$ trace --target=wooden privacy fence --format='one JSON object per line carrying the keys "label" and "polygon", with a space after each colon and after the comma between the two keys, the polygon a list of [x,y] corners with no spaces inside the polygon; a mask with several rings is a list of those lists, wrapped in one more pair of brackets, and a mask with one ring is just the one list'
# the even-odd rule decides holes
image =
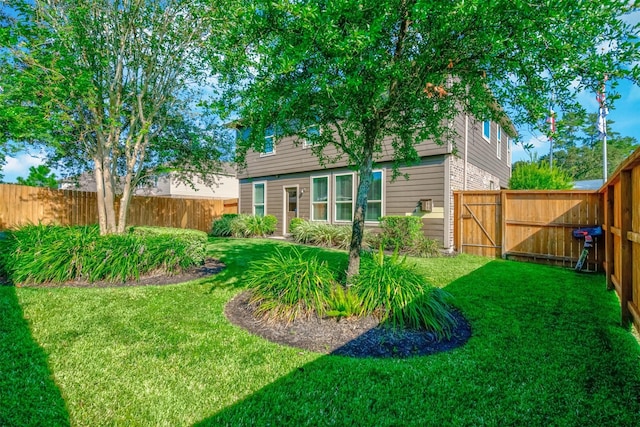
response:
{"label": "wooden privacy fence", "polygon": [[[96,193],[71,190],[56,190],[10,184],[0,184],[0,230],[28,223],[52,223],[64,225],[84,225],[98,223]],[[225,213],[237,213],[238,199],[194,199],[134,196],[131,200],[127,224],[142,226],[160,226],[196,229],[209,232],[213,219]]]}
{"label": "wooden privacy fence", "polygon": [[615,289],[620,299],[622,319],[623,324],[628,324],[631,320],[640,330],[640,179],[640,149],[637,149],[616,171],[600,191],[604,198],[605,214],[604,222],[605,238],[605,267],[608,289]]}
{"label": "wooden privacy fence", "polygon": [[[581,227],[603,224],[602,197],[597,191],[525,191],[503,190],[501,191],[465,191],[455,192],[454,219],[454,243],[459,252],[488,256],[540,262],[568,267],[574,266],[581,253],[583,241],[573,238],[572,230]],[[586,268],[597,270],[602,268],[604,239],[597,239],[587,261]]]}

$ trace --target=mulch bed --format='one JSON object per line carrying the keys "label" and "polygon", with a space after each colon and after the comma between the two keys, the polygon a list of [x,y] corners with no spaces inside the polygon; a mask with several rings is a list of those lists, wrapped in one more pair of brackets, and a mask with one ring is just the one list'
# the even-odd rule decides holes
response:
{"label": "mulch bed", "polygon": [[235,296],[225,307],[225,314],[232,323],[245,329],[254,334],[276,343],[320,353],[356,357],[389,357],[402,358],[432,354],[450,350],[462,346],[471,336],[471,326],[459,311],[454,312],[457,323],[451,339],[438,341],[433,333],[426,331],[404,330],[394,330],[380,326],[378,321],[372,317],[357,319],[343,319],[339,321],[333,318],[320,318],[313,316],[306,319],[298,319],[291,323],[279,322],[268,322],[254,315],[255,308],[249,304],[250,292],[246,291]]}

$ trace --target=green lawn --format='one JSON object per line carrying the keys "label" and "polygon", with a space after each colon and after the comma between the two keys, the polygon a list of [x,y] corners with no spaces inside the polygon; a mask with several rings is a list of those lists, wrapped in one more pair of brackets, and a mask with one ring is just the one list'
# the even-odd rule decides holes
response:
{"label": "green lawn", "polygon": [[[466,256],[419,260],[420,270],[439,286],[446,287],[473,326],[473,337],[464,347],[439,355],[400,360],[353,359],[322,355],[270,343],[228,323],[223,314],[224,303],[243,288],[243,276],[252,261],[288,244],[264,240],[211,239],[209,251],[227,264],[227,270],[213,278],[173,286],[99,289],[57,289],[0,287],[0,426],[9,425],[212,425],[294,425],[523,425],[616,426],[637,425],[640,415],[640,348],[631,334],[619,326],[619,309],[615,293],[605,291],[604,276],[577,275],[571,271],[528,264]],[[334,265],[346,264],[345,252],[317,250]]]}

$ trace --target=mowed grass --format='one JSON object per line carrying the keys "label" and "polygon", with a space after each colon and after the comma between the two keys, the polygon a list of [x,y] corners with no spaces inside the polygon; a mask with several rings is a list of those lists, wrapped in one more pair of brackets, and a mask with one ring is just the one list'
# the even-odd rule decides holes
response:
{"label": "mowed grass", "polygon": [[[0,425],[257,425],[529,425],[617,425],[637,425],[640,414],[640,348],[631,334],[619,326],[619,308],[615,293],[606,291],[602,275],[576,275],[573,271],[536,265],[466,256],[416,260],[421,271],[435,284],[448,290],[473,326],[473,337],[464,347],[437,355],[400,360],[353,359],[322,355],[270,343],[228,323],[223,313],[225,303],[243,288],[243,276],[253,260],[269,255],[276,247],[286,251],[288,244],[271,240],[210,239],[209,253],[222,259],[229,268],[215,277],[179,285],[100,289],[0,287]],[[346,266],[346,253],[304,247],[328,261],[335,269]]]}

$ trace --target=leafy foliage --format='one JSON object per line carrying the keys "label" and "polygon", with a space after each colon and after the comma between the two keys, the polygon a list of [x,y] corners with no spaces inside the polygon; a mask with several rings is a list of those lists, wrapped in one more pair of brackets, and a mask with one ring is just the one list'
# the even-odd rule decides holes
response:
{"label": "leafy foliage", "polygon": [[411,216],[386,216],[381,218],[380,222],[380,226],[382,230],[382,243],[385,248],[396,249],[396,248],[401,250],[412,246],[414,242],[422,236],[422,218]]}
{"label": "leafy foliage", "polygon": [[[206,109],[194,108],[194,104],[205,98],[203,87],[213,70],[203,61],[220,23],[214,24],[217,6],[205,1],[172,0],[161,2],[89,2],[82,0],[43,1],[5,0],[0,11],[0,88],[0,142],[7,139],[44,146],[52,162],[72,175],[93,170],[99,192],[98,217],[102,233],[124,232],[130,198],[137,185],[152,175],[169,172],[180,181],[190,184],[197,178],[208,183],[221,167],[220,161],[228,154],[228,132],[223,131]],[[115,195],[121,193],[119,212],[115,213]]]}
{"label": "leafy foliage", "polygon": [[219,218],[215,219],[212,224],[211,235],[217,237],[227,237],[232,236],[233,230],[232,226],[233,222],[238,216],[238,214],[224,214]]}
{"label": "leafy foliage", "polygon": [[565,172],[557,168],[551,169],[547,163],[537,162],[521,162],[516,164],[513,170],[509,183],[510,189],[517,190],[553,190],[570,189],[572,186],[572,180]]}
{"label": "leafy foliage", "polygon": [[[575,181],[580,180],[603,179],[602,155],[603,151],[602,139],[598,134],[596,126],[597,114],[589,114],[587,118],[573,114],[569,114],[557,123],[558,132],[554,140],[554,166],[562,170]],[[635,138],[622,135],[614,130],[616,121],[607,120],[607,151],[608,171],[611,175],[615,170],[639,145]],[[548,162],[548,154],[539,158],[543,162]]]}
{"label": "leafy foliage", "polygon": [[16,180],[18,184],[23,185],[37,187],[46,187],[54,189],[57,189],[59,185],[57,179],[55,175],[48,166],[44,165],[36,166],[31,166],[29,169],[29,174],[26,179],[18,176]]}
{"label": "leafy foliage", "polygon": [[397,328],[427,329],[436,334],[438,338],[449,337],[455,325],[455,320],[451,313],[451,308],[449,304],[449,295],[444,291],[429,284],[423,276],[417,272],[415,266],[407,264],[406,258],[400,258],[396,252],[390,257],[386,257],[381,249],[367,257],[363,263],[361,272],[356,278],[353,288],[353,292],[358,295],[362,302],[364,313],[376,315],[382,323]]}
{"label": "leafy foliage", "polygon": [[351,287],[347,288],[340,286],[334,286],[331,290],[330,294],[327,300],[327,316],[337,318],[338,320],[344,317],[357,317],[362,315],[363,311],[362,301],[358,295],[353,291]]}
{"label": "leafy foliage", "polygon": [[[256,0],[249,2],[237,2],[228,19],[236,25],[229,29],[224,57],[215,56],[221,70],[222,96],[217,106],[223,116],[237,115],[242,118],[242,126],[250,130],[238,143],[237,156],[241,163],[249,150],[264,151],[266,129],[276,129],[276,139],[294,135],[299,140],[309,139],[307,128],[317,126],[321,132],[311,135],[312,149],[323,166],[339,159],[358,167],[359,177],[350,250],[349,276],[357,275],[364,228],[364,210],[367,203],[374,158],[383,153],[393,158],[395,166],[415,162],[419,157],[415,147],[425,141],[450,142],[456,129],[447,125],[460,114],[504,123],[506,110],[517,125],[527,123],[542,129],[552,95],[558,110],[578,111],[577,93],[595,89],[607,73],[611,82],[628,77],[638,81],[640,68],[630,65],[640,60],[636,26],[619,18],[634,7],[626,0],[608,0],[597,3],[560,0],[551,9],[545,1],[516,2],[381,0],[374,3],[351,0],[324,2],[273,2],[269,0]],[[603,44],[616,48],[602,49]]]}
{"label": "leafy foliage", "polygon": [[233,237],[265,237],[274,233],[277,223],[277,218],[272,215],[267,215],[263,216],[241,214],[232,219],[230,225]]}
{"label": "leafy foliage", "polygon": [[[306,221],[301,219],[294,228],[290,230],[293,240],[298,243],[309,244],[326,247],[335,247],[341,249],[348,249],[351,243],[352,231],[350,227],[317,222]],[[374,234],[368,230],[364,231],[364,244],[367,248],[374,237]]]}
{"label": "leafy foliage", "polygon": [[34,225],[29,225],[8,232],[0,244],[0,268],[13,283],[24,284],[60,283],[73,280],[86,280],[90,282],[101,280],[112,282],[136,279],[147,273],[161,271],[170,274],[200,263],[204,260],[205,233],[193,231],[145,228],[121,235],[112,235],[100,236],[98,226],[77,226],[73,227]]}
{"label": "leafy foliage", "polygon": [[286,253],[278,251],[267,259],[251,263],[248,275],[248,285],[252,291],[251,303],[258,305],[257,312],[268,318],[292,321],[299,317],[308,316],[314,313],[321,315],[326,311],[328,297],[335,283],[333,271],[329,268],[326,262],[322,262],[316,257],[295,248]]}

